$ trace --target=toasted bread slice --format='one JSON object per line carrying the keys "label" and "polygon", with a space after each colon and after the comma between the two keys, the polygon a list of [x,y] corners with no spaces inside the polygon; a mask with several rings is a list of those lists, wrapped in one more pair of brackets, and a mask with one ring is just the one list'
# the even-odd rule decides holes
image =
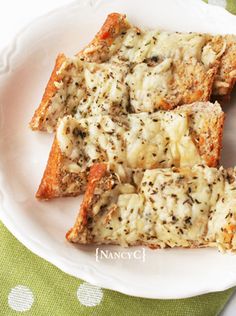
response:
{"label": "toasted bread slice", "polygon": [[40,199],[49,199],[61,196],[73,196],[83,192],[87,181],[87,173],[92,165],[97,162],[108,162],[120,166],[117,172],[121,177],[127,173],[127,169],[147,169],[176,166],[190,166],[200,162],[211,166],[217,166],[219,162],[224,115],[219,104],[197,102],[194,104],[186,105],[171,111],[160,111],[150,114],[146,113],[130,114],[125,117],[97,116],[78,120],[70,116],[65,117],[60,121],[44,175],[36,196]]}
{"label": "toasted bread slice", "polygon": [[124,246],[144,245],[151,248],[182,247],[186,248],[209,247],[216,247],[221,250],[236,251],[236,169],[232,170],[210,168],[203,165],[198,165],[191,167],[147,170],[142,174],[139,186],[121,182],[116,173],[111,170],[104,164],[97,164],[92,167],[90,172],[87,189],[77,218],[74,227],[67,233],[66,238],[71,242],[83,244],[114,244]]}
{"label": "toasted bread slice", "polygon": [[108,17],[101,30],[90,44],[74,58],[65,58],[62,64],[57,62],[53,73],[59,76],[53,75],[50,80],[43,99],[31,122],[30,126],[34,130],[54,131],[58,120],[66,115],[75,115],[79,117],[85,117],[101,114],[122,114],[142,112],[153,112],[159,109],[172,109],[180,105],[192,103],[196,101],[207,101],[211,98],[212,88],[217,71],[218,75],[217,84],[225,82],[232,88],[234,79],[234,44],[233,37],[213,36],[208,34],[161,32],[156,30],[148,31],[142,31],[130,25],[126,20],[124,15],[112,14]]}

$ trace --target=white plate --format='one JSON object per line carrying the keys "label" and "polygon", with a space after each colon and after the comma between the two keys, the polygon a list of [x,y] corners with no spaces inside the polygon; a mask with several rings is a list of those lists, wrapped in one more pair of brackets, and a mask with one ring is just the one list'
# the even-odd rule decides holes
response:
{"label": "white plate", "polygon": [[[148,0],[103,0],[99,1],[80,1],[53,12],[37,20],[19,34],[1,57],[3,64],[0,70],[0,192],[1,201],[0,217],[9,230],[25,245],[36,254],[52,263],[67,273],[97,285],[131,295],[152,298],[181,298],[209,292],[223,290],[236,284],[236,255],[223,255],[212,249],[180,250],[146,250],[145,262],[138,260],[105,260],[95,262],[95,247],[77,247],[65,242],[64,234],[72,225],[82,198],[70,198],[60,199],[49,202],[39,202],[35,200],[34,195],[43,173],[52,141],[52,135],[31,132],[27,125],[35,109],[38,105],[58,52],[74,54],[89,41],[100,27],[107,14],[115,11],[127,14],[129,20],[138,26],[183,31],[195,31],[228,34],[236,31],[236,18],[220,7],[206,5],[200,0]],[[225,166],[236,164],[236,127],[234,123],[236,115],[236,102],[232,102],[226,109],[228,113],[224,137],[223,162]],[[117,247],[107,247],[101,249],[122,250]]]}

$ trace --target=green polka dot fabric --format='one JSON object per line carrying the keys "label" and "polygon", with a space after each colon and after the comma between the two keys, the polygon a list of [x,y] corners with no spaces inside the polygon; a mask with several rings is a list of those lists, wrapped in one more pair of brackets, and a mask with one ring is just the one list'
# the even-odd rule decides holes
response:
{"label": "green polka dot fabric", "polygon": [[233,288],[220,293],[214,293],[186,299],[176,300],[161,300],[143,299],[124,295],[114,291],[106,290],[70,276],[64,273],[49,263],[41,259],[32,253],[16,240],[10,232],[0,222],[0,252],[1,256],[0,263],[0,315],[14,316],[19,315],[47,316],[104,315],[150,316],[154,315],[167,316],[207,316],[218,315],[233,292]]}
{"label": "green polka dot fabric", "polygon": [[[173,300],[156,300],[136,298],[121,294],[117,292],[106,290],[83,281],[67,275],[52,265],[32,253],[16,240],[0,221],[0,316],[22,315],[45,316],[96,315],[138,315],[183,316],[211,316],[219,314],[234,291],[234,288],[221,292],[208,294],[187,299]],[[222,6],[234,14],[236,14],[236,0],[207,0],[209,4]]]}

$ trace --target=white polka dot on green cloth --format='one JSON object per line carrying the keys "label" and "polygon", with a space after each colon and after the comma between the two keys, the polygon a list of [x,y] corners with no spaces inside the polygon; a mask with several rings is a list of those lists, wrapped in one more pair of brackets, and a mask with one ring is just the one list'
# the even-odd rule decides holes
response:
{"label": "white polka dot on green cloth", "polygon": [[77,292],[77,297],[80,303],[88,307],[92,307],[98,305],[102,301],[103,295],[103,291],[100,287],[84,282],[78,287]]}
{"label": "white polka dot on green cloth", "polygon": [[15,311],[20,312],[24,312],[30,310],[33,304],[34,300],[34,296],[32,292],[28,287],[22,285],[18,285],[10,290],[8,297],[8,303],[9,307]]}
{"label": "white polka dot on green cloth", "polygon": [[225,8],[226,8],[226,0],[208,0],[208,3],[211,4],[221,6]]}

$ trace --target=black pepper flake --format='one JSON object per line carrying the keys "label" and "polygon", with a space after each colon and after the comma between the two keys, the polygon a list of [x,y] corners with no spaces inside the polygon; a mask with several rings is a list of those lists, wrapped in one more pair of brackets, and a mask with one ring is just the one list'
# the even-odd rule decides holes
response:
{"label": "black pepper flake", "polygon": [[153,203],[156,201],[154,199],[150,197],[149,200]]}
{"label": "black pepper flake", "polygon": [[172,221],[176,222],[178,219],[177,220],[176,216],[172,216]]}
{"label": "black pepper flake", "polygon": [[[158,62],[158,57],[156,56],[152,56],[151,59],[151,61],[156,62]],[[153,36],[153,38],[154,38],[154,37]]]}
{"label": "black pepper flake", "polygon": [[191,195],[187,194],[187,195],[191,201],[191,202],[195,202],[194,201]]}
{"label": "black pepper flake", "polygon": [[233,176],[229,173],[228,172],[226,179],[228,180],[229,184],[232,184],[235,180],[234,176]]}
{"label": "black pepper flake", "polygon": [[92,217],[88,217],[87,220],[88,224],[91,224],[93,222],[93,218]]}
{"label": "black pepper flake", "polygon": [[183,203],[183,205],[187,203],[192,206],[192,201],[191,203],[190,199],[186,199]]}
{"label": "black pepper flake", "polygon": [[185,220],[186,225],[187,224],[191,224],[191,217],[187,217]]}
{"label": "black pepper flake", "polygon": [[75,127],[73,130],[73,135],[76,137],[80,136],[81,138],[85,138],[86,137],[86,133],[80,130],[79,128]]}

